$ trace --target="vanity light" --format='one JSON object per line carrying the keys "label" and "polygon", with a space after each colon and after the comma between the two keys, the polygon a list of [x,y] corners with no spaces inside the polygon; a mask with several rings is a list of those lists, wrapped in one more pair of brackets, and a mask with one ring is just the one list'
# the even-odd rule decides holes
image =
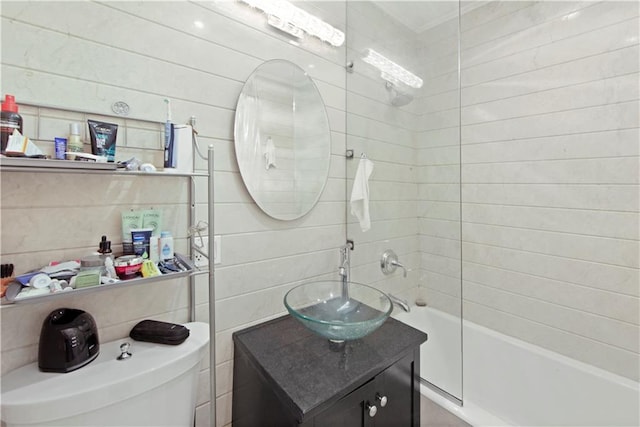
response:
{"label": "vanity light", "polygon": [[416,89],[422,87],[423,84],[423,80],[414,74],[372,49],[367,49],[367,55],[362,59],[366,62],[378,68],[381,72],[381,77],[386,80],[393,83],[401,82]]}
{"label": "vanity light", "polygon": [[267,23],[298,38],[303,38],[304,33],[314,36],[337,47],[342,45],[345,40],[345,36],[343,32],[335,28],[329,24],[284,0],[237,0],[264,12],[267,16]]}
{"label": "vanity light", "polygon": [[295,37],[300,39],[304,37],[304,31],[300,28],[285,20],[275,15],[268,15],[267,19],[267,23],[272,26]]}

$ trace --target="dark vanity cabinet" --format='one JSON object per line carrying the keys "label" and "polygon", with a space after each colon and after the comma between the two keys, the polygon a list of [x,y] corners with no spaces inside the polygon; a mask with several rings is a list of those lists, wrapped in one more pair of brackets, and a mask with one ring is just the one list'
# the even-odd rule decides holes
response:
{"label": "dark vanity cabinet", "polygon": [[288,426],[329,427],[382,426],[397,427],[420,426],[419,373],[419,345],[427,340],[427,335],[390,317],[378,330],[359,340],[347,342],[341,349],[332,348],[328,341],[309,331],[289,315],[234,333],[233,427],[279,427]]}
{"label": "dark vanity cabinet", "polygon": [[379,427],[420,426],[419,395],[415,403],[416,411],[413,411],[414,405],[414,393],[413,369],[415,369],[414,360],[413,354],[395,363],[377,375],[371,380],[335,403],[323,412],[314,417],[314,421],[307,424],[316,427],[380,426]]}

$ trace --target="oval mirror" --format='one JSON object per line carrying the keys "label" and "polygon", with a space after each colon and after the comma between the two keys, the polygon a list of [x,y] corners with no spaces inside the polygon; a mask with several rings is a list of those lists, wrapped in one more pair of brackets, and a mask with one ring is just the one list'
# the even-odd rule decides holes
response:
{"label": "oval mirror", "polygon": [[281,220],[291,220],[299,218],[308,213],[318,201],[327,181],[331,151],[331,137],[327,114],[320,93],[311,78],[297,65],[285,60],[270,60],[259,66],[247,80],[238,99],[234,131],[236,156],[242,178],[250,194],[260,208],[271,217]]}

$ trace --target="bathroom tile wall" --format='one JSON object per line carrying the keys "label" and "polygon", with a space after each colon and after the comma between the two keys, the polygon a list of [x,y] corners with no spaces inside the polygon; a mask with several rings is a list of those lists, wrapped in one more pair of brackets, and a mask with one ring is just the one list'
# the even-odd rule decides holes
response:
{"label": "bathroom tile wall", "polygon": [[[158,132],[166,116],[164,98],[171,98],[174,123],[184,123],[194,115],[201,145],[215,147],[215,233],[222,236],[222,263],[216,266],[216,425],[225,426],[231,422],[232,359],[231,332],[284,313],[283,294],[300,281],[337,277],[338,247],[345,242],[345,151],[344,47],[335,49],[312,38],[297,42],[267,26],[262,15],[238,2],[2,2],[2,93],[14,94],[25,115],[25,133],[50,150],[52,137],[64,132],[69,121],[84,121],[88,115],[121,121],[126,130],[117,153],[118,160],[137,154],[159,164],[162,133]],[[245,189],[237,169],[233,144],[234,106],[244,82],[259,63],[272,58],[288,59],[306,70],[317,84],[326,105],[332,134],[332,155],[329,180],[318,204],[312,212],[299,220],[284,222],[269,218],[256,207]],[[182,184],[107,181],[104,176],[53,175],[46,178],[75,193],[66,204],[48,194],[45,200],[31,200],[23,194],[33,186],[41,187],[44,175],[12,178],[22,190],[22,204],[13,208],[5,196],[5,179],[3,175],[2,224],[2,259],[15,255],[36,264],[53,253],[60,256],[92,249],[94,219],[80,215],[86,205],[107,219],[110,234],[119,227],[114,213],[130,203],[131,192],[113,202],[115,193],[131,185],[151,199],[135,199],[136,204],[145,205],[161,202],[172,209],[187,209]],[[102,340],[123,338],[138,319],[151,317],[184,322],[188,317],[186,283],[164,283],[151,289],[129,288],[65,300],[92,313],[101,327]],[[40,321],[58,302],[2,307],[2,372],[35,360]],[[39,226],[38,246],[46,250],[37,261],[22,254],[22,249],[5,246],[6,218],[20,218],[33,218]],[[45,226],[51,208],[57,212],[55,218],[66,230],[69,218],[79,222],[86,243],[52,246],[59,233]],[[343,2],[304,2],[299,5],[340,29],[345,29],[345,6]],[[198,426],[209,426],[209,365],[204,363],[199,389],[197,419]],[[196,318],[207,322],[209,318],[208,284],[206,276],[197,276]],[[207,220],[206,178],[196,178],[196,219]],[[130,105],[130,115],[125,121],[114,117],[110,106],[118,100]],[[185,224],[173,224],[184,250],[187,236]],[[109,198],[101,200],[94,188],[104,189]],[[37,134],[36,129],[47,129],[53,117],[53,131]],[[197,170],[206,170],[206,162],[198,161]]]}
{"label": "bathroom tile wall", "polygon": [[638,2],[490,2],[462,16],[461,56],[462,60],[462,233],[464,318],[634,380],[639,379],[639,198],[639,175],[639,49]]}
{"label": "bathroom tile wall", "polygon": [[[461,315],[460,232],[460,177],[458,61],[457,51],[458,29],[458,5],[454,2],[442,2],[439,6],[441,15],[420,29],[409,28],[393,18],[395,3],[367,2],[348,2],[347,60],[354,62],[354,72],[347,75],[347,146],[355,148],[356,160],[347,162],[348,192],[356,171],[358,154],[364,152],[376,164],[370,181],[372,229],[363,233],[354,217],[348,214],[348,235],[356,241],[352,272],[353,280],[372,284],[383,290],[407,299],[412,303],[417,296],[428,299],[430,305],[457,316]],[[421,77],[425,84],[418,90],[399,84],[398,89],[411,96],[411,102],[398,106],[392,104],[393,97],[376,69],[361,60],[368,47],[373,49]],[[407,278],[403,278],[401,269],[386,277],[380,270],[380,257],[384,250],[392,248],[410,271]],[[420,3],[408,2],[404,7],[419,14]]]}
{"label": "bathroom tile wall", "polygon": [[[390,102],[390,95],[378,70],[362,60],[370,48],[406,66],[406,61],[416,57],[415,35],[408,29],[398,24],[373,2],[349,2],[347,16],[347,62],[353,62],[353,72],[347,73],[347,146],[354,150],[354,159],[347,161],[347,197],[351,197],[351,189],[361,156],[365,156],[375,164],[369,181],[371,229],[363,232],[356,217],[348,212],[347,219],[347,236],[355,242],[351,272],[353,281],[372,285],[402,298],[413,299],[419,274],[417,203],[418,186],[416,182],[414,131],[417,115],[410,109],[393,107]],[[398,254],[399,260],[411,270],[404,279],[401,270],[387,276],[380,270],[380,259],[385,249],[392,249]]]}
{"label": "bathroom tile wall", "polygon": [[[459,11],[457,3],[446,3],[449,9],[443,20],[418,35],[422,45],[419,56],[423,61],[418,71],[425,83],[414,103],[409,106],[419,115],[415,128],[414,141],[417,153],[416,157],[419,209],[418,213],[420,248],[420,263],[419,292],[429,305],[459,318],[462,316],[461,291],[460,199],[460,102],[458,56],[458,43]],[[456,353],[460,353],[462,349],[456,349]]]}

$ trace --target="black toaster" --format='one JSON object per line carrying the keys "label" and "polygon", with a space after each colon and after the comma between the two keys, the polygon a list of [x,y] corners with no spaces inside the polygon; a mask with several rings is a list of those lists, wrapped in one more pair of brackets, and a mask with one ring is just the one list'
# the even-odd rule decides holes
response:
{"label": "black toaster", "polygon": [[60,308],[51,312],[45,319],[42,326],[39,343],[38,364],[41,371],[63,373],[70,372],[88,364],[99,355],[99,339],[96,324],[92,316],[83,310],[67,308]]}

